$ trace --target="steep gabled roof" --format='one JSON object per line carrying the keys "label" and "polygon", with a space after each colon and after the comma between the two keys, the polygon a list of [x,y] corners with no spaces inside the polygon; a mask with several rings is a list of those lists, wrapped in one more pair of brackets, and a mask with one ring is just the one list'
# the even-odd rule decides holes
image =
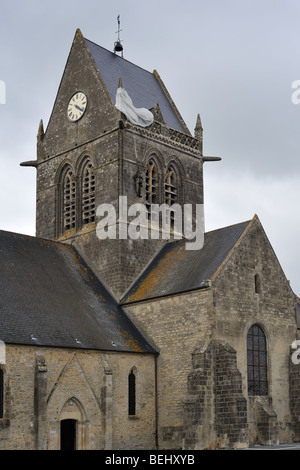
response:
{"label": "steep gabled roof", "polygon": [[145,108],[151,110],[158,102],[164,121],[168,126],[181,132],[187,132],[183,125],[181,117],[173,102],[169,99],[168,95],[161,82],[156,75],[132,63],[85,38],[86,43],[92,55],[113,102],[115,104],[119,78],[122,78],[123,86],[131,98],[133,103],[136,108]]}
{"label": "steep gabled roof", "polygon": [[154,353],[155,349],[147,341],[84,261],[75,248],[69,245],[18,234],[0,231],[0,260],[1,264],[0,279],[0,339],[6,343],[115,351],[138,352],[147,352]]}
{"label": "steep gabled roof", "polygon": [[213,278],[227,258],[247,227],[249,226],[250,220],[239,224],[212,231],[205,234],[203,247],[198,250],[185,250],[185,240],[174,241],[166,244],[134,284],[123,298],[121,303],[126,304],[132,302],[154,298],[183,292],[207,286],[207,282]]}

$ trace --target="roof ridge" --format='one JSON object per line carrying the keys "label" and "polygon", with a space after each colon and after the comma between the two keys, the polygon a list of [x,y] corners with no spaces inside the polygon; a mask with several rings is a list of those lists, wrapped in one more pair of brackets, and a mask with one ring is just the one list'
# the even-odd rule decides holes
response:
{"label": "roof ridge", "polygon": [[249,219],[242,222],[234,223],[236,224],[231,224],[227,226],[221,227],[216,229],[210,230],[207,232],[204,233],[206,234],[210,234],[219,231],[229,228],[237,227],[237,226],[245,224],[249,224],[253,219]]}
{"label": "roof ridge", "polygon": [[[204,235],[207,235],[212,233],[230,228],[233,228],[244,224],[248,224],[254,219],[251,219],[241,222],[222,227],[204,232]],[[166,246],[171,244],[175,244],[177,243],[179,244],[188,242],[191,240],[184,236],[183,235],[181,239],[178,239],[166,240],[166,242],[161,248],[158,252],[157,254]]]}
{"label": "roof ridge", "polygon": [[0,229],[0,235],[1,233],[19,236],[33,239],[50,243],[54,245],[58,245],[67,247],[73,249],[74,249],[74,246],[70,244],[65,243],[61,241],[56,240],[48,239],[44,237],[39,237],[35,235],[23,234],[24,233],[15,232],[7,230]]}

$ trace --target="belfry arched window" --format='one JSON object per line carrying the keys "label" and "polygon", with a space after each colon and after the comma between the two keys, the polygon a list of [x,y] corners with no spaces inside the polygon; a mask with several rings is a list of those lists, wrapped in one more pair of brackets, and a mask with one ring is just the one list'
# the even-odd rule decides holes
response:
{"label": "belfry arched window", "polygon": [[165,202],[170,206],[175,203],[177,202],[178,194],[177,177],[176,172],[173,166],[172,165],[168,167],[166,175],[165,186]]}
{"label": "belfry arched window", "polygon": [[[169,207],[178,202],[178,187],[177,174],[173,166],[174,165],[170,165],[167,170],[165,182],[165,202]],[[174,212],[170,210],[170,222],[173,227],[174,224]]]}
{"label": "belfry arched window", "polygon": [[158,202],[158,171],[156,163],[151,159],[148,163],[146,173],[146,206],[148,213],[148,217],[150,217],[151,213],[151,204],[157,204]]}
{"label": "belfry arched window", "polygon": [[248,386],[248,395],[268,395],[267,352],[267,345],[265,333],[259,325],[255,324],[249,329],[247,336],[247,364]]}
{"label": "belfry arched window", "polygon": [[72,168],[67,168],[64,173],[62,185],[63,199],[63,232],[70,229],[74,228],[76,223],[76,184]]}
{"label": "belfry arched window", "polygon": [[87,161],[83,167],[82,176],[82,198],[81,205],[82,225],[95,221],[95,177],[93,165],[90,161]]}

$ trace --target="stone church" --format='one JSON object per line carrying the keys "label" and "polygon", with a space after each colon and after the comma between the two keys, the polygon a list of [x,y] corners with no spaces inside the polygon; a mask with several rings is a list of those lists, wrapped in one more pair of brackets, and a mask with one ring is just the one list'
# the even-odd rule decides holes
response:
{"label": "stone church", "polygon": [[[36,170],[36,237],[0,231],[1,276],[0,327],[3,353],[0,368],[0,449],[56,450],[73,449],[107,450],[244,448],[256,444],[284,443],[300,440],[300,365],[292,360],[293,344],[298,338],[297,315],[299,301],[288,282],[258,217],[206,233],[202,249],[188,251],[185,239],[169,238],[99,238],[97,230],[99,219],[98,207],[106,203],[119,211],[120,197],[126,196],[128,205],[142,204],[149,208],[154,204],[203,205],[203,164],[218,159],[202,155],[202,124],[199,115],[192,135],[156,70],[151,73],[128,61],[115,51],[109,51],[87,39],[77,29],[47,127],[40,122],[37,138],[37,158],[20,164]],[[133,112],[144,109],[153,116],[150,123],[136,123],[116,105],[117,89],[124,89],[131,100]],[[106,227],[119,232],[122,220],[118,218]]]}

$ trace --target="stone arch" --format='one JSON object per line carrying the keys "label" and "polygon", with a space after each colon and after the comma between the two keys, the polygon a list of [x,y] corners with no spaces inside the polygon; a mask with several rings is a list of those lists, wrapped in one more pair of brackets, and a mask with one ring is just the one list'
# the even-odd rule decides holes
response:
{"label": "stone arch", "polygon": [[76,162],[75,168],[75,172],[77,176],[81,176],[80,175],[85,164],[87,160],[91,161],[92,164],[95,169],[97,165],[95,158],[90,151],[85,151],[81,153]]}
{"label": "stone arch", "polygon": [[101,404],[101,399],[96,392],[93,385],[88,379],[77,354],[73,353],[67,360],[65,364],[60,371],[46,401],[47,407],[47,444],[48,450],[56,450],[60,448],[60,428],[62,419],[72,419],[76,420],[78,443],[78,448],[94,450],[104,448],[104,444],[105,418]]}
{"label": "stone arch", "polygon": [[65,231],[76,228],[76,216],[77,208],[76,199],[77,189],[75,172],[73,166],[69,160],[65,160],[59,167],[55,175],[56,191],[56,236],[61,236]]}
{"label": "stone arch", "polygon": [[176,170],[181,178],[184,179],[185,171],[184,167],[180,160],[174,155],[172,155],[168,157],[165,163],[165,169],[171,164],[173,164],[176,169]]}
{"label": "stone arch", "polygon": [[[177,194],[176,201],[178,204],[183,204],[185,199],[184,196],[184,186],[185,176],[184,178],[185,173],[184,168],[179,160],[174,156],[170,156],[172,157],[168,158],[165,164],[164,179],[164,200],[166,197],[166,190],[168,182],[167,180],[170,169],[174,172],[176,183]],[[163,202],[167,202],[166,200]]]}
{"label": "stone arch", "polygon": [[80,227],[86,225],[86,224],[95,222],[96,210],[96,182],[95,163],[93,158],[87,153],[83,153],[81,157],[78,159],[76,168],[78,192],[78,226]]}
{"label": "stone arch", "polygon": [[73,165],[71,160],[69,158],[65,158],[59,165],[55,173],[54,180],[54,184],[56,184],[56,185],[61,183],[64,172],[66,168],[67,167],[71,167],[75,175],[75,169]]}
{"label": "stone arch", "polygon": [[[61,422],[65,420],[73,420],[76,424],[76,450],[82,450],[88,448],[88,422],[86,413],[82,404],[79,399],[72,395],[64,404],[61,409],[59,415],[59,433],[61,433]],[[59,435],[59,441],[61,441],[61,435]]]}
{"label": "stone arch", "polygon": [[152,149],[148,151],[143,163],[144,169],[144,180],[145,184],[144,188],[145,194],[145,201],[148,212],[149,219],[151,215],[151,209],[150,211],[151,204],[161,204],[163,191],[162,193],[163,169],[163,157],[156,149]]}
{"label": "stone arch", "polygon": [[266,331],[263,325],[256,321],[255,323],[251,324],[247,331],[247,381],[248,395],[253,396],[267,396],[269,393],[269,378],[268,341]]}
{"label": "stone arch", "polygon": [[159,173],[162,174],[164,170],[164,158],[162,154],[157,150],[153,148],[152,149],[148,149],[148,150],[144,158],[143,163],[145,169],[150,159],[153,159],[155,162],[158,168]]}
{"label": "stone arch", "polygon": [[82,421],[86,421],[87,419],[87,415],[84,408],[83,404],[81,402],[76,396],[73,395],[65,401],[60,410],[59,415],[59,420],[70,418],[79,419]]}

